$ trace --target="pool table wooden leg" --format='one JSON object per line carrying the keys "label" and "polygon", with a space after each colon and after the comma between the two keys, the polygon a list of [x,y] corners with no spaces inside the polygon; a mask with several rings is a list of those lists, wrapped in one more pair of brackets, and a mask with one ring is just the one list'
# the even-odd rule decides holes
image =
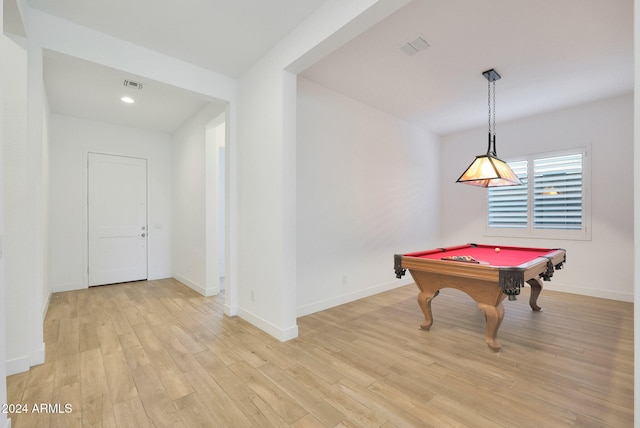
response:
{"label": "pool table wooden leg", "polygon": [[428,331],[433,323],[433,319],[431,309],[431,300],[439,294],[439,290],[438,290],[434,292],[428,291],[421,291],[418,295],[417,299],[419,306],[423,312],[425,319],[421,324],[420,328]]}
{"label": "pool table wooden leg", "polygon": [[478,308],[484,312],[486,321],[486,341],[490,349],[497,351],[501,349],[501,345],[497,337],[497,333],[504,316],[504,307],[502,302],[500,302],[495,306],[478,302]]}
{"label": "pool table wooden leg", "polygon": [[542,285],[541,281],[537,278],[533,278],[527,281],[530,286],[531,290],[529,304],[533,311],[540,311],[543,309],[537,305],[537,300],[540,294],[542,289]]}

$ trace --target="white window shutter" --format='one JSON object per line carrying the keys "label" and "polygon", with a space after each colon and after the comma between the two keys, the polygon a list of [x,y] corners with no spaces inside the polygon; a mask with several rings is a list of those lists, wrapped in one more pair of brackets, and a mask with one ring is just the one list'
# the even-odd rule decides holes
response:
{"label": "white window shutter", "polygon": [[528,191],[527,160],[519,161],[507,162],[508,165],[521,180],[523,184],[516,186],[496,187],[488,189],[488,226],[491,228],[528,228]]}
{"label": "white window shutter", "polygon": [[533,163],[533,225],[535,229],[548,229],[579,230],[583,229],[583,153],[535,159]]}

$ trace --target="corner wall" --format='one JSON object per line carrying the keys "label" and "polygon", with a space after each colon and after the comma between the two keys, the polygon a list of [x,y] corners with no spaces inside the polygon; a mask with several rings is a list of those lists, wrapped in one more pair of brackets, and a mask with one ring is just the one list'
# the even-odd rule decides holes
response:
{"label": "corner wall", "polygon": [[[6,361],[7,346],[6,333],[6,317],[7,309],[5,304],[6,300],[5,261],[4,252],[4,236],[5,232],[4,221],[4,211],[5,207],[4,198],[4,166],[5,122],[4,105],[5,101],[4,94],[4,87],[0,83],[0,302],[4,302],[0,306],[0,403],[7,403],[7,397],[6,378],[7,374]],[[0,32],[2,39],[0,43],[0,58],[6,58],[4,35],[4,6],[2,1],[0,1],[3,7],[0,10]],[[11,427],[11,421],[5,413],[0,413],[0,427]],[[5,82],[6,64],[0,61],[0,82]]]}
{"label": "corner wall", "polygon": [[86,267],[86,244],[87,240],[86,219],[86,152],[92,152],[137,157],[148,159],[148,279],[172,277],[171,258],[171,178],[172,174],[170,136],[164,133],[113,125],[61,115],[52,114],[50,125],[50,238],[49,247],[51,288],[55,292],[87,288]]}
{"label": "corner wall", "polygon": [[503,159],[524,154],[541,153],[590,145],[591,175],[591,240],[581,240],[493,237],[484,235],[486,220],[486,190],[456,183],[458,176],[477,154],[481,154],[486,146],[486,128],[476,129],[442,137],[442,192],[443,246],[471,242],[505,245],[563,248],[567,250],[567,266],[544,286],[549,289],[625,301],[633,301],[633,255],[634,251],[633,168],[633,96],[629,94],[561,110],[498,124],[498,155]]}
{"label": "corner wall", "polygon": [[[5,293],[5,301],[7,318],[6,357],[8,375],[28,370],[32,365],[43,363],[44,359],[44,344],[42,338],[42,304],[43,290],[38,288],[37,272],[41,272],[42,266],[35,266],[40,259],[36,253],[37,249],[35,231],[40,229],[39,218],[35,210],[36,196],[36,176],[29,174],[37,153],[29,142],[28,133],[28,56],[26,39],[2,35],[2,49],[4,128],[4,163],[3,168],[4,190],[4,217],[5,233],[3,238]],[[37,107],[42,110],[42,100]]]}
{"label": "corner wall", "polygon": [[238,239],[237,254],[238,290],[238,315],[282,341],[295,338],[298,333],[296,318],[297,263],[296,232],[296,73],[305,67],[407,3],[408,1],[363,0],[355,2],[327,1],[269,52],[238,78],[237,107],[237,202],[238,214],[237,221]]}
{"label": "corner wall", "polygon": [[[230,172],[230,193],[229,240],[233,259],[229,262],[228,279],[230,284],[224,311],[231,315],[236,312],[235,262],[236,240],[235,212],[237,205],[235,198],[235,138],[236,120],[235,115],[236,93],[236,83],[234,79],[145,48],[61,19],[38,10],[28,8],[30,59],[29,70],[31,75],[42,74],[42,51],[49,50],[92,62],[191,91],[211,100],[221,100],[229,104],[227,122],[229,132]],[[80,283],[76,267],[82,255],[77,253],[79,237],[75,234],[67,238],[73,242],[70,249],[75,253],[68,255],[66,266],[57,266],[53,259],[56,255],[49,252],[53,290],[75,288]],[[164,252],[158,255],[160,262],[156,267],[150,266],[150,277],[171,276],[170,243],[163,242],[164,248],[168,248],[168,257]],[[166,217],[155,219],[150,217],[149,228],[157,227],[156,236],[170,236],[171,219]],[[41,98],[44,90],[43,84],[30,86],[29,106],[32,112],[36,106],[35,97]],[[51,194],[50,211],[56,211],[58,203],[64,203]],[[165,171],[165,178],[169,179],[167,173],[171,168],[170,161]],[[167,190],[165,194],[171,204],[171,191]],[[34,127],[43,125],[34,120]],[[58,233],[51,224],[52,234]],[[92,143],[89,136],[87,145]],[[51,171],[52,177],[57,173]],[[60,215],[53,212],[51,216]],[[55,242],[48,245],[55,246]]]}
{"label": "corner wall", "polygon": [[[640,245],[640,94],[635,90],[634,95],[633,103],[634,108],[633,123],[634,127],[633,142],[633,159],[634,173],[633,182],[634,186],[633,197],[633,206],[635,210],[634,219],[634,253],[633,257],[634,275],[633,289],[634,293],[634,364],[636,368],[634,375],[634,422],[636,427],[640,425],[640,376],[638,376],[638,367],[640,367],[640,305],[635,297],[640,296],[640,252],[638,249]],[[640,46],[640,0],[634,0],[634,44],[636,47]],[[636,54],[634,60],[634,85],[637,89],[640,84],[640,55]]]}
{"label": "corner wall", "polygon": [[[209,182],[217,176],[211,169],[217,169],[216,162],[207,162],[207,157],[216,154],[207,150],[206,129],[208,124],[225,111],[225,105],[209,104],[190,119],[174,133],[171,140],[173,179],[173,242],[172,246],[173,276],[178,280],[206,297],[219,293],[219,276],[217,272],[217,245],[207,245],[208,240],[218,243],[215,231],[217,226],[216,205],[211,213],[207,211],[207,197],[210,192],[215,192],[216,184]],[[211,268],[215,272],[208,272]]]}
{"label": "corner wall", "polygon": [[380,111],[334,92],[308,80],[298,78],[297,140],[297,313],[301,316],[413,282],[408,278],[396,279],[393,267],[393,255],[430,248],[437,245],[440,232],[437,201],[439,194],[438,137],[407,124]]}

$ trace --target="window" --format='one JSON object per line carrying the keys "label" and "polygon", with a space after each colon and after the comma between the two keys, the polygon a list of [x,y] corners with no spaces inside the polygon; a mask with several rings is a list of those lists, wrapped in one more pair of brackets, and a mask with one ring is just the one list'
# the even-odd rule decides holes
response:
{"label": "window", "polygon": [[522,181],[523,185],[489,188],[489,195],[488,224],[490,228],[509,228],[524,229],[528,228],[528,180],[527,175],[528,161],[522,161],[506,162],[513,171]]}
{"label": "window", "polygon": [[588,227],[587,192],[588,171],[586,149],[569,152],[531,155],[521,159],[506,162],[522,181],[523,185],[492,188],[488,188],[487,234],[532,237],[590,239],[590,231]]}

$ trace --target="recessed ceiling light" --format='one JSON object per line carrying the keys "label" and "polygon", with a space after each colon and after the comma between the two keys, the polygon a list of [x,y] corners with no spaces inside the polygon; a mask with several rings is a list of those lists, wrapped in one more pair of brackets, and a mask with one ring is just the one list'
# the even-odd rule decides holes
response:
{"label": "recessed ceiling light", "polygon": [[122,101],[129,104],[136,102],[131,97],[125,96],[121,98],[121,102]]}

